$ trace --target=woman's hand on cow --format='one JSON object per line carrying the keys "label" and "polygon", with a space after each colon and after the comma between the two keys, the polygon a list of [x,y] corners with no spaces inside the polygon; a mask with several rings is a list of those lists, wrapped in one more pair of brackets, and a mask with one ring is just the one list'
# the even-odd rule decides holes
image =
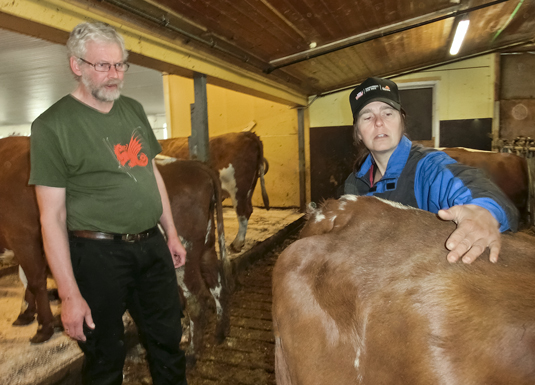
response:
{"label": "woman's hand on cow", "polygon": [[499,223],[487,209],[473,204],[454,206],[446,210],[441,210],[437,213],[442,220],[451,220],[457,224],[457,228],[446,241],[446,248],[450,251],[447,256],[448,261],[453,263],[458,261],[461,257],[464,263],[470,264],[475,260],[484,252],[487,247],[490,249],[490,261],[496,264],[501,247],[501,237],[499,229]]}
{"label": "woman's hand on cow", "polygon": [[176,237],[170,237],[168,240],[168,246],[171,253],[173,259],[174,267],[176,268],[180,267],[184,265],[186,260],[186,251],[177,235]]}
{"label": "woman's hand on cow", "polygon": [[75,340],[86,341],[86,337],[84,333],[84,323],[91,329],[95,329],[95,325],[93,322],[90,309],[87,303],[81,295],[73,295],[66,298],[62,299],[62,306],[61,317],[65,333]]}

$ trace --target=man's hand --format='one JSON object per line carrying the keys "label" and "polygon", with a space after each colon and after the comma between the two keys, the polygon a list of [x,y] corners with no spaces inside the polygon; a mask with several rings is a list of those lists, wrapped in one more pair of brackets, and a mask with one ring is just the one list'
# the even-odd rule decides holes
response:
{"label": "man's hand", "polygon": [[172,237],[174,238],[169,238],[167,243],[172,256],[175,268],[181,267],[185,264],[186,258],[186,251],[178,237]]}
{"label": "man's hand", "polygon": [[66,334],[75,340],[86,341],[86,337],[83,331],[84,322],[89,328],[94,329],[95,325],[92,320],[91,311],[85,300],[79,295],[73,295],[75,296],[70,296],[62,300],[61,318]]}
{"label": "man's hand", "polygon": [[458,261],[461,256],[463,262],[469,264],[471,263],[484,252],[487,247],[490,249],[490,261],[496,264],[501,247],[501,239],[498,222],[487,209],[472,204],[454,206],[446,210],[441,210],[437,213],[442,220],[451,220],[457,224],[457,228],[446,241],[446,248],[450,251],[447,257],[448,261],[453,263]]}

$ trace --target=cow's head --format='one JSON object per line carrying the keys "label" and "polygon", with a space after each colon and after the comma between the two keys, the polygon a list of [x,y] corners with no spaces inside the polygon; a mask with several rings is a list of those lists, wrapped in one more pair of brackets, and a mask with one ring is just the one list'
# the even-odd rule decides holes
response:
{"label": "cow's head", "polygon": [[347,212],[348,205],[353,206],[357,200],[357,196],[353,195],[343,195],[339,200],[329,199],[323,202],[318,209],[314,202],[308,203],[306,217],[307,221],[300,233],[300,238],[328,233],[333,231],[337,231],[345,226],[351,217],[351,214]]}

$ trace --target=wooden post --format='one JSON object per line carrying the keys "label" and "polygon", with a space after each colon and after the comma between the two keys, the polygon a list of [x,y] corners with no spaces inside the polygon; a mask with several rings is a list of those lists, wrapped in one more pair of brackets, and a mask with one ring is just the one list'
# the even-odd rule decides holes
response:
{"label": "wooden post", "polygon": [[298,148],[299,170],[299,177],[300,199],[300,211],[305,213],[306,209],[306,172],[305,149],[305,131],[304,112],[304,108],[297,108],[298,118]]}
{"label": "wooden post", "polygon": [[210,158],[209,151],[209,133],[208,124],[207,101],[207,93],[206,89],[207,81],[205,74],[194,73],[194,87],[195,103],[190,105],[191,113],[192,131],[188,141],[190,153],[190,159],[198,159],[208,164]]}
{"label": "wooden post", "polygon": [[529,199],[530,221],[530,226],[535,226],[535,155],[527,158],[528,171],[529,177]]}

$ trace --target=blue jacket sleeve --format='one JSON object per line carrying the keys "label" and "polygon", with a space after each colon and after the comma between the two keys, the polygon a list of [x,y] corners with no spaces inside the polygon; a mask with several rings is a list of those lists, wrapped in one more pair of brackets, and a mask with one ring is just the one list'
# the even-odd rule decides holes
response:
{"label": "blue jacket sleeve", "polygon": [[460,164],[443,152],[437,151],[427,154],[417,165],[414,185],[416,198],[420,208],[436,213],[441,209],[446,209],[456,205],[474,204],[489,210],[499,223],[501,232],[508,230],[516,231],[518,227],[519,212],[513,204],[496,185],[487,178],[481,170]]}

